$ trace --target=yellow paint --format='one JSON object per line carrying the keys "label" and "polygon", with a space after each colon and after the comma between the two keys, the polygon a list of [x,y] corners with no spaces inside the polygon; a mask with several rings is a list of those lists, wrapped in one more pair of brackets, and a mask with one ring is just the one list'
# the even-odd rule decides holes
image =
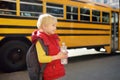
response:
{"label": "yellow paint", "polygon": [[20,18],[16,19],[4,18],[0,18],[0,23],[1,21],[0,25],[11,25],[22,26],[20,25],[25,26],[36,26],[37,20],[33,20],[31,19],[32,20],[27,19],[29,20],[23,19],[18,19]]}
{"label": "yellow paint", "polygon": [[3,34],[1,33],[6,34],[12,34],[10,33],[14,34],[12,33],[17,34],[30,34],[35,30],[33,29],[15,29],[7,28],[4,28],[0,29],[0,34]]}
{"label": "yellow paint", "polygon": [[27,36],[25,37],[31,41],[31,36]]}
{"label": "yellow paint", "polygon": [[112,47],[108,46],[103,47],[105,48],[107,53],[110,54],[111,52],[111,48]]}
{"label": "yellow paint", "polygon": [[62,29],[64,30],[57,30],[57,33],[61,34],[59,33],[65,34],[69,34],[67,33],[72,34],[109,34],[109,31],[101,31],[89,30],[66,30]]}
{"label": "yellow paint", "polygon": [[[91,46],[100,45],[109,44],[110,46],[105,46],[105,50],[106,48],[107,52],[109,52],[111,51],[111,24],[108,25],[102,24],[102,11],[109,12],[111,17],[111,14],[112,10],[115,11],[111,7],[100,4],[98,4],[102,6],[97,6],[96,3],[91,3],[93,2],[87,3],[82,3],[71,0],[40,0],[43,1],[42,7],[43,5],[43,13],[46,13],[46,3],[52,3],[59,4],[63,5],[64,13],[63,18],[57,18],[60,20],[64,20],[58,22],[57,27],[62,28],[64,29],[58,29],[56,32],[59,34],[94,34],[94,35],[95,36],[91,35],[87,36],[82,35],[78,36],[60,36],[61,42],[65,42],[68,47],[76,47],[87,46]],[[16,26],[16,28],[0,28],[0,34],[31,34],[34,29],[26,28],[17,28],[18,25],[20,27],[24,26],[28,27],[26,26],[36,27],[37,19],[32,19],[18,18],[22,16],[20,16],[20,0],[16,0],[17,4],[16,5],[16,18],[12,18],[12,15],[11,18],[0,18],[0,25]],[[65,22],[66,20],[66,6],[73,6],[78,8],[78,22]],[[80,20],[80,8],[86,8],[90,9],[90,21],[91,23],[81,23]],[[101,14],[100,15],[100,24],[92,24],[92,14],[92,10],[99,10]],[[119,26],[119,51],[120,49],[120,25]],[[79,30],[83,28],[84,29],[103,29],[101,30]],[[25,36],[30,40],[31,40],[31,37],[29,36]],[[0,36],[0,39],[3,39],[4,37],[5,36]],[[107,34],[105,35],[95,35],[95,34]],[[69,31],[68,29],[66,30],[63,28],[69,28]],[[78,30],[74,30],[74,28],[78,28]],[[116,11],[118,12],[118,10],[115,10]],[[104,31],[107,30],[109,31]],[[120,22],[118,23],[120,24]],[[103,6],[105,7],[102,7]]]}
{"label": "yellow paint", "polygon": [[20,16],[20,0],[15,0],[17,1],[16,5],[17,11],[16,10],[17,14],[15,15]]}
{"label": "yellow paint", "polygon": [[92,46],[106,44],[110,44],[110,40],[109,36],[69,36],[63,37],[65,36],[60,36],[61,42],[65,42],[68,47],[73,47],[78,46],[76,47],[85,46]]}
{"label": "yellow paint", "polygon": [[100,29],[111,29],[110,26],[110,25],[96,24],[83,23],[79,23],[67,22],[58,22],[58,27],[62,27],[75,28],[87,28]]}
{"label": "yellow paint", "polygon": [[2,36],[0,36],[0,40],[4,39],[4,37]]}

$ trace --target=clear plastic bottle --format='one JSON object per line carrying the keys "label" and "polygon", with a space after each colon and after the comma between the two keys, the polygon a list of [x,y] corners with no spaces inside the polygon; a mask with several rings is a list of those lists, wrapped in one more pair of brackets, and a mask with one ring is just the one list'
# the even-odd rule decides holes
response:
{"label": "clear plastic bottle", "polygon": [[[68,51],[67,50],[67,47],[63,41],[61,48],[61,51],[64,52]],[[61,59],[61,64],[68,64],[68,59],[66,57],[65,59]]]}

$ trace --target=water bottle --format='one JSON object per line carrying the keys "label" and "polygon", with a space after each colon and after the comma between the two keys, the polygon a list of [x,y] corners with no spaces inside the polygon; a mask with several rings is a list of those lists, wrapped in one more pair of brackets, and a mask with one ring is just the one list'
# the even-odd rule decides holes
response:
{"label": "water bottle", "polygon": [[[67,47],[63,41],[61,48],[61,50],[63,53],[67,51]],[[68,64],[68,61],[66,57],[65,59],[61,59],[61,64]]]}

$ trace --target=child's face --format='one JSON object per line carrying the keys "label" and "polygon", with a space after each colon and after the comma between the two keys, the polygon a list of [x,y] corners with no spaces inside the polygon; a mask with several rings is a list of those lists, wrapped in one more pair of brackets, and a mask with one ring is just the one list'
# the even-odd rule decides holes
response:
{"label": "child's face", "polygon": [[51,23],[53,24],[48,24],[45,26],[44,27],[44,31],[48,34],[54,34],[56,30],[56,23]]}

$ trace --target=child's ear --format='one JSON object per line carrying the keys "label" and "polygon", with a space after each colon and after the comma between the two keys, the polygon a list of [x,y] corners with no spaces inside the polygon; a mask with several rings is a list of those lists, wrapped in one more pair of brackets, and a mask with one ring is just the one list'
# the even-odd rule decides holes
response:
{"label": "child's ear", "polygon": [[44,28],[45,26],[46,25],[42,24],[41,27]]}
{"label": "child's ear", "polygon": [[44,24],[41,26],[45,27],[48,25]]}
{"label": "child's ear", "polygon": [[46,24],[42,24],[42,29],[46,29],[47,25]]}

